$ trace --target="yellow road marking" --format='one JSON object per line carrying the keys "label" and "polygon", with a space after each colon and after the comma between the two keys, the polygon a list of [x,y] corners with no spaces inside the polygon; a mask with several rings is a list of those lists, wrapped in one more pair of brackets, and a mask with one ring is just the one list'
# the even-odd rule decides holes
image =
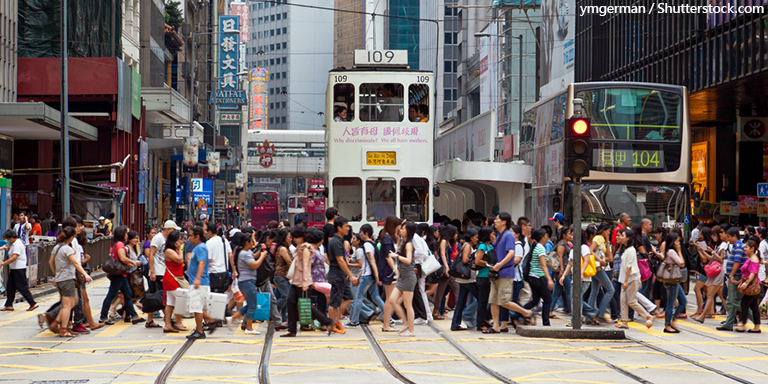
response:
{"label": "yellow road marking", "polygon": [[685,320],[679,320],[674,323],[692,329],[712,335],[725,338],[737,338],[740,336],[733,335],[726,332],[718,331],[702,325]]}
{"label": "yellow road marking", "polygon": [[676,335],[672,334],[666,334],[661,331],[657,329],[652,329],[654,328],[649,329],[642,325],[635,322],[628,322],[629,327],[634,330],[640,331],[655,337],[668,336],[674,337]]}
{"label": "yellow road marking", "polygon": [[99,332],[94,336],[98,338],[114,337],[132,325],[130,322],[127,323],[121,320],[119,320],[112,325],[106,326]]}
{"label": "yellow road marking", "polygon": [[532,378],[537,376],[546,375],[551,375],[569,373],[576,373],[599,372],[609,372],[614,370],[606,368],[598,368],[596,369],[576,369],[572,370],[550,371],[540,372],[536,373],[512,378],[513,381],[519,381]]}

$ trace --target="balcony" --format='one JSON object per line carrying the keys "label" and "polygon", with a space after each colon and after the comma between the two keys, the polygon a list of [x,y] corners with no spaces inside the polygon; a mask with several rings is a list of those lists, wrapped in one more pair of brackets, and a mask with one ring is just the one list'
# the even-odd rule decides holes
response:
{"label": "balcony", "polygon": [[142,87],[141,93],[146,105],[147,117],[147,122],[151,124],[155,123],[160,124],[188,124],[190,113],[190,101],[185,98],[175,90],[167,86],[161,87]]}

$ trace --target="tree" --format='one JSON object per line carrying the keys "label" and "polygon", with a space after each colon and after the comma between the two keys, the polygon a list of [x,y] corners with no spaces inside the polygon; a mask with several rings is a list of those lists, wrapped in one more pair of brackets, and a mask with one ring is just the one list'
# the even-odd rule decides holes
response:
{"label": "tree", "polygon": [[182,12],[180,9],[181,2],[179,1],[166,0],[165,5],[165,23],[177,29],[181,27],[184,22],[184,18]]}

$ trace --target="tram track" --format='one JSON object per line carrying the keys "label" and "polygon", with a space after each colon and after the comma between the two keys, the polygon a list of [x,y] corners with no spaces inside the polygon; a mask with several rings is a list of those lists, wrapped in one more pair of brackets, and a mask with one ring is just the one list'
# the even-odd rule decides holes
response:
{"label": "tram track", "polygon": [[187,339],[178,351],[177,351],[166,364],[163,369],[155,380],[155,384],[165,384],[167,381],[176,364],[180,361],[183,356],[189,349],[191,347],[195,340],[191,339]]}
{"label": "tram track", "polygon": [[269,371],[268,373],[269,359],[270,355],[275,332],[273,324],[269,321],[269,326],[267,330],[267,334],[265,335],[264,344],[260,358],[258,380],[260,384],[269,384]]}

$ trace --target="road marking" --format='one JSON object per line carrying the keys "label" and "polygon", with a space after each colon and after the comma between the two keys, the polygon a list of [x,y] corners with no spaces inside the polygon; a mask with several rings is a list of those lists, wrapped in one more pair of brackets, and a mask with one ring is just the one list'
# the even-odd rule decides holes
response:
{"label": "road marking", "polygon": [[38,311],[27,312],[25,311],[21,313],[12,316],[7,319],[9,320],[1,321],[0,322],[0,327],[10,324],[25,320],[38,315],[39,314],[43,313],[44,312],[38,310]]}
{"label": "road marking", "polygon": [[114,337],[131,326],[133,324],[129,322],[127,323],[121,320],[116,322],[114,324],[106,327],[95,335],[96,338]]}
{"label": "road marking", "polygon": [[714,330],[708,327],[685,320],[679,320],[674,323],[691,329],[706,333],[712,335],[725,338],[737,338],[740,336],[733,335],[723,331]]}
{"label": "road marking", "polygon": [[665,336],[664,337],[668,336],[674,337],[674,334],[666,334],[660,330],[651,328],[649,329],[643,325],[639,324],[635,322],[628,322],[627,324],[631,329],[643,332],[652,336],[659,337]]}

